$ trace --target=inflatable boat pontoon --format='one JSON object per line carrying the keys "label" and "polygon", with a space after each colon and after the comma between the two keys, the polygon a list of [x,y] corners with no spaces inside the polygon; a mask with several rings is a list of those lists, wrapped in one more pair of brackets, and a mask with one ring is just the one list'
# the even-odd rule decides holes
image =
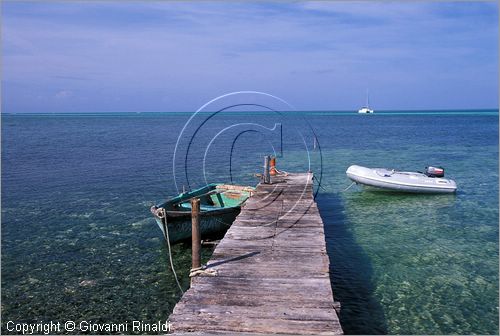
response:
{"label": "inflatable boat pontoon", "polygon": [[435,167],[427,167],[425,173],[417,172],[404,172],[382,168],[369,168],[356,165],[351,165],[346,172],[347,176],[353,181],[368,187],[380,190],[416,193],[452,193],[456,191],[457,187],[455,181],[450,179],[444,178],[444,169]]}

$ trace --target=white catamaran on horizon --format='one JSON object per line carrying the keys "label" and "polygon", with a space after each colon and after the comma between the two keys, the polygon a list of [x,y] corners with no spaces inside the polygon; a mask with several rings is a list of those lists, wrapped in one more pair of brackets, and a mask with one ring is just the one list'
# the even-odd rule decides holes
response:
{"label": "white catamaran on horizon", "polygon": [[366,105],[360,109],[359,108],[358,113],[363,114],[369,114],[374,113],[374,110],[369,108],[369,96],[368,91],[367,89],[366,98]]}

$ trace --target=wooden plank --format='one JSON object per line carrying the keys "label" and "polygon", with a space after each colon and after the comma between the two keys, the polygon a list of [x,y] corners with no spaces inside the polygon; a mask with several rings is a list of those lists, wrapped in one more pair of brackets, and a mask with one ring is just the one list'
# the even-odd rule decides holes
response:
{"label": "wooden plank", "polygon": [[[330,289],[330,284],[320,279],[313,279],[315,278],[305,279],[285,278],[279,279],[262,278],[258,279],[252,279],[252,285],[256,287],[250,291],[257,294],[260,289],[271,289],[275,291],[285,290],[294,293],[303,293],[307,296],[316,294],[311,292],[312,289],[320,289],[320,291],[326,291]],[[249,291],[248,287],[245,282],[250,279],[234,277],[230,279],[217,277],[194,277],[194,283],[201,286],[212,286],[215,288],[220,286],[222,288],[231,286],[232,287],[237,287],[239,286]],[[196,290],[199,287],[195,287]]]}
{"label": "wooden plank", "polygon": [[340,324],[336,321],[314,321],[292,320],[252,318],[247,318],[244,316],[236,316],[231,319],[227,319],[223,321],[217,320],[216,315],[213,320],[204,319],[200,319],[196,315],[188,314],[180,315],[175,315],[171,322],[174,333],[178,330],[183,332],[204,331],[227,331],[233,334],[241,332],[248,332],[268,334],[281,333],[285,333],[297,335],[336,335],[335,330],[341,329]]}
{"label": "wooden plank", "polygon": [[217,271],[217,277],[194,277],[191,287],[184,295],[169,318],[174,334],[205,335],[258,335],[274,333],[300,335],[334,335],[343,333],[335,308],[329,274],[329,260],[326,250],[323,224],[317,206],[312,197],[312,174],[292,174],[272,179],[273,184],[258,186],[253,196],[248,200],[237,218],[217,247],[207,265],[208,269]]}
{"label": "wooden plank", "polygon": [[254,307],[231,305],[218,305],[208,304],[202,305],[196,302],[179,303],[178,311],[182,310],[184,314],[197,314],[201,320],[205,315],[214,318],[210,315],[215,315],[217,319],[224,320],[231,319],[235,316],[243,316],[246,318],[269,319],[295,320],[310,321],[335,321],[333,311],[333,307],[329,309],[321,308],[305,308],[300,306],[294,307],[283,307],[282,305],[264,306],[259,306],[259,309],[254,309]]}
{"label": "wooden plank", "polygon": [[[333,309],[332,301],[325,297],[321,297],[317,294],[311,296],[305,295],[293,295],[294,301],[286,306],[283,305],[284,295],[289,296],[285,291],[276,293],[272,290],[256,292],[251,292],[247,293],[242,291],[230,294],[226,293],[217,294],[216,292],[209,295],[202,295],[204,291],[214,289],[200,286],[200,288],[194,291],[186,293],[181,302],[176,307],[174,312],[179,313],[183,308],[182,304],[207,305],[211,305],[215,307],[219,305],[228,306],[252,307],[253,310],[258,311],[267,307],[273,307],[271,308],[285,311],[290,308],[300,308]],[[265,295],[266,299],[264,302],[261,295]],[[332,314],[331,318],[335,319],[335,314]],[[231,292],[238,290],[231,288]]]}

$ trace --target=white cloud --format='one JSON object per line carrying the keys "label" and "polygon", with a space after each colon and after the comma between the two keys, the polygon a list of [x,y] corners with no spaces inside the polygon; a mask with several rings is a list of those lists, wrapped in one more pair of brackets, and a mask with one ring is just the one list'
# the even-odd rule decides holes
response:
{"label": "white cloud", "polygon": [[54,96],[57,100],[65,99],[69,98],[73,96],[73,92],[69,90],[60,90],[62,91],[58,91]]}

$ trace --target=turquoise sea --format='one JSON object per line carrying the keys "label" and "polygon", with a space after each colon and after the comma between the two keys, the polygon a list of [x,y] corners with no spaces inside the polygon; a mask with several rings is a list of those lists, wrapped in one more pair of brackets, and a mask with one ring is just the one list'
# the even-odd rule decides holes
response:
{"label": "turquoise sea", "polygon": [[[264,155],[278,153],[278,168],[289,171],[312,170],[321,181],[317,201],[325,226],[334,295],[342,306],[340,317],[346,334],[499,334],[499,239],[498,110],[463,111],[390,111],[367,115],[326,111],[283,113],[279,115],[251,112],[208,115],[183,130],[191,113],[149,113],[2,115],[1,226],[1,300],[2,334],[9,334],[7,322],[24,323],[82,321],[101,323],[121,323],[138,320],[150,323],[165,321],[181,295],[168,264],[167,247],[149,212],[149,206],[176,194],[179,189],[218,181],[257,184],[254,174],[261,172]],[[365,192],[357,186],[350,187],[344,171],[352,164],[417,171],[431,164],[445,167],[446,175],[456,181],[459,189],[456,195],[413,195]],[[190,247],[181,243],[173,248],[174,264],[184,289],[189,285]],[[242,127],[237,134],[219,131],[233,129],[231,125]],[[315,132],[319,143],[314,150],[311,128]],[[205,247],[202,254],[206,261],[211,250]],[[262,136],[258,125],[264,125],[266,136]],[[276,123],[283,131],[276,134]]]}

